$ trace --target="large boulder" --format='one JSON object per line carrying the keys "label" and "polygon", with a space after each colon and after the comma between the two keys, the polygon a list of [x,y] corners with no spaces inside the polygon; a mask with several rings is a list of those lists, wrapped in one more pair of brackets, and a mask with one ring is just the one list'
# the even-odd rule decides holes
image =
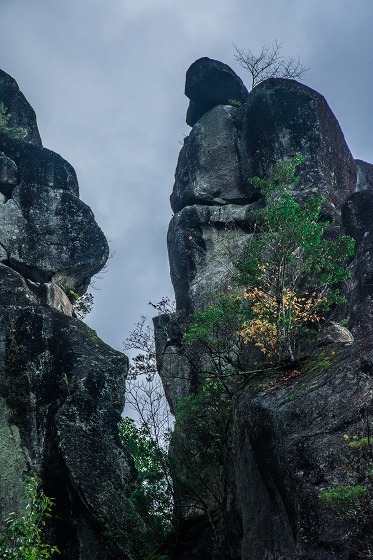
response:
{"label": "large boulder", "polygon": [[[226,507],[218,530],[216,558],[223,560],[259,560],[274,558],[321,560],[333,560],[337,558],[368,558],[371,544],[371,533],[368,528],[372,520],[372,512],[369,506],[369,493],[371,489],[369,478],[369,456],[364,449],[347,445],[346,438],[361,437],[366,432],[368,419],[362,419],[361,412],[372,410],[373,401],[372,382],[372,344],[351,346],[345,350],[332,344],[315,356],[309,370],[297,378],[283,380],[275,373],[271,384],[268,375],[251,381],[235,400],[229,441],[226,473],[228,478]],[[322,497],[333,488],[352,488],[356,485],[368,489],[360,501],[337,504],[330,508]]]}
{"label": "large boulder", "polygon": [[229,66],[218,61],[207,57],[203,57],[194,62],[187,71],[185,87],[185,94],[191,101],[187,114],[186,121],[188,125],[193,126],[205,112],[218,105],[235,104],[241,104],[245,102],[248,92],[242,81]]}
{"label": "large boulder", "polygon": [[[76,196],[79,196],[79,186],[74,168],[65,160],[59,155],[50,150],[37,145],[29,144],[23,139],[15,139],[0,131],[0,150],[12,163],[7,162],[5,174],[5,183],[9,185],[20,184],[35,184],[44,186],[54,189],[58,189],[65,190]],[[5,192],[3,189],[0,181],[0,191],[10,197],[12,190],[8,185]]]}
{"label": "large boulder", "polygon": [[95,222],[93,213],[83,202],[68,192],[35,185],[20,185],[15,188],[11,199],[0,207],[0,242],[7,255],[2,262],[9,262],[12,267],[31,280],[43,283],[48,282],[52,279],[65,287],[82,289],[87,287],[91,277],[103,267],[108,257],[108,245],[102,232]]}
{"label": "large boulder", "polygon": [[[0,453],[1,493],[6,498],[0,502],[0,519],[19,506],[23,479],[28,473],[38,476],[47,495],[55,498],[55,505],[49,529],[52,541],[59,546],[64,560],[78,560],[92,557],[100,551],[103,559],[127,557],[129,544],[126,537],[127,525],[125,504],[132,489],[134,474],[131,458],[120,444],[117,427],[124,404],[124,387],[128,364],[126,357],[103,343],[93,331],[80,321],[41,305],[22,277],[7,266],[0,265],[0,325],[1,329],[0,360],[3,367],[0,378],[0,428],[5,438]],[[80,534],[83,524],[96,538],[95,550],[91,550],[90,546]],[[117,535],[115,539],[108,539],[109,532]],[[11,466],[7,461],[11,456],[14,461]]]}
{"label": "large boulder", "polygon": [[241,169],[240,136],[240,126],[241,110],[227,105],[222,105],[212,109],[203,116],[193,128],[189,136],[185,138],[179,157],[175,175],[175,182],[171,199],[172,211],[177,212],[186,206],[194,204],[246,204],[256,198],[257,194],[249,185]]}
{"label": "large boulder", "polygon": [[233,263],[249,240],[254,226],[252,211],[258,208],[258,203],[244,206],[230,204],[223,206],[203,206],[199,205],[189,206],[174,215],[170,223],[168,233],[168,243],[171,279],[174,287],[177,307],[179,311],[189,313],[203,306],[207,295],[212,292],[226,289],[234,269]]}
{"label": "large boulder", "polygon": [[296,196],[299,201],[312,194],[325,197],[327,210],[332,216],[338,219],[341,206],[348,196],[354,192],[356,183],[356,165],[337,120],[323,96],[314,90],[293,80],[274,78],[264,81],[252,90],[247,100],[243,122],[244,146],[242,155],[243,175],[248,178],[256,176],[267,177],[276,162],[291,157],[296,153],[301,153],[305,161],[299,169],[300,181],[296,189]]}

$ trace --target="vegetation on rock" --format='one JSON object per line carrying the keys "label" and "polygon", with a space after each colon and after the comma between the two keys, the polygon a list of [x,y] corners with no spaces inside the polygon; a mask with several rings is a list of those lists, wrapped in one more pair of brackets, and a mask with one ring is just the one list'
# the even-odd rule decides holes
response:
{"label": "vegetation on rock", "polygon": [[15,513],[11,513],[5,521],[5,525],[0,534],[0,560],[41,560],[50,558],[59,551],[56,546],[52,546],[45,543],[42,535],[47,519],[51,517],[51,512],[53,505],[53,499],[48,497],[42,492],[38,491],[38,481],[34,478],[29,478],[25,485],[24,498],[25,504],[20,514]]}
{"label": "vegetation on rock", "polygon": [[292,160],[275,165],[270,179],[253,178],[252,182],[260,191],[265,200],[265,208],[255,212],[256,226],[251,240],[235,264],[237,272],[229,294],[221,294],[217,299],[215,306],[208,305],[207,309],[193,314],[186,338],[189,342],[203,342],[208,346],[221,344],[214,331],[218,320],[227,327],[232,324],[231,309],[234,309],[234,328],[238,318],[240,325],[236,332],[244,344],[254,344],[270,362],[297,358],[304,349],[304,341],[315,334],[327,311],[335,304],[343,301],[338,286],[350,275],[344,266],[354,251],[354,240],[347,235],[335,240],[328,239],[325,234],[330,222],[322,221],[323,198],[311,196],[302,203],[296,201],[291,193],[298,181],[296,172],[303,159],[297,154]]}
{"label": "vegetation on rock", "polygon": [[8,113],[6,108],[3,103],[0,103],[0,132],[3,132],[9,136],[13,138],[22,139],[27,135],[27,129],[20,127],[15,127],[9,126],[9,121],[12,115]]}

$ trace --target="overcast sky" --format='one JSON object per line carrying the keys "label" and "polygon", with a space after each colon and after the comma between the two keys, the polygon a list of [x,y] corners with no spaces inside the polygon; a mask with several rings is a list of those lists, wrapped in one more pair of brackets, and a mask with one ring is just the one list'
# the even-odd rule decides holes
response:
{"label": "overcast sky", "polygon": [[166,249],[166,233],[171,214],[169,201],[180,143],[190,129],[184,122],[188,102],[183,93],[186,70],[194,60],[203,56],[218,59],[230,65],[248,85],[250,77],[235,63],[233,43],[257,51],[266,43],[283,42],[283,55],[300,56],[303,65],[310,68],[302,81],[324,95],[339,121],[354,157],[373,162],[373,94],[372,89],[373,48],[372,44],[373,0],[159,0],[0,0],[0,67],[14,77],[36,112],[44,146],[60,154],[74,166],[78,175],[82,200],[89,204],[108,239],[113,256],[107,271],[97,283],[94,310],[86,320],[107,343],[118,349],[141,314],[152,315],[148,300],[155,302],[166,296],[172,297]]}

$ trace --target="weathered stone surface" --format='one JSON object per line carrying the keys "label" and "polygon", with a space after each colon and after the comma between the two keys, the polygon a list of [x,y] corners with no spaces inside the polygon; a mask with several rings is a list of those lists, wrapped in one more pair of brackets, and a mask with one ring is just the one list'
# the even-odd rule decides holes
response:
{"label": "weathered stone surface", "polygon": [[171,278],[174,287],[177,306],[178,310],[188,312],[202,306],[206,295],[216,290],[225,288],[233,271],[233,263],[249,240],[253,228],[252,211],[258,208],[259,203],[254,203],[250,205],[240,206],[231,204],[224,206],[201,206],[197,205],[186,207],[172,218],[169,228],[168,242]]}
{"label": "weathered stone surface", "polygon": [[5,156],[4,153],[0,152],[0,193],[4,196],[9,197],[14,187],[18,181],[18,169],[15,163],[10,159]]}
{"label": "weathered stone surface", "polygon": [[72,317],[72,306],[64,290],[71,288],[83,295],[93,275],[103,267],[108,255],[107,242],[91,211],[78,197],[78,185],[74,169],[61,156],[42,148],[34,113],[13,79],[0,71],[0,100],[12,116],[8,125],[27,128],[29,134],[23,139],[16,139],[0,131],[0,453],[0,526],[9,512],[20,510],[25,476],[37,476],[45,495],[55,498],[53,517],[49,519],[45,538],[61,550],[61,560],[132,560],[139,552],[134,550],[134,522],[130,519],[127,506],[135,478],[133,461],[119,440],[118,425],[124,405],[125,382],[128,366],[127,357],[105,345],[87,325]]}
{"label": "weathered stone surface", "polygon": [[27,134],[23,140],[28,143],[37,145],[41,145],[41,140],[37,125],[35,113],[23,94],[19,89],[17,82],[9,75],[0,69],[0,103],[3,103],[7,113],[11,115],[8,125],[12,127],[21,127],[27,129]]}
{"label": "weathered stone surface", "polygon": [[[10,420],[10,411],[4,399],[0,396],[0,440],[1,444],[0,463],[0,500],[2,513],[5,517],[15,510],[19,510],[22,506],[23,480],[29,467],[28,463],[28,459],[23,448],[18,427]],[[3,388],[4,384],[3,377],[0,377],[0,388]]]}
{"label": "weathered stone surface", "polygon": [[[9,474],[18,479],[11,496],[0,502],[0,519],[9,511],[9,502],[15,509],[19,503],[23,472],[32,473],[41,479],[45,493],[57,499],[50,529],[51,540],[62,550],[61,558],[65,560],[81,560],[95,554],[104,559],[119,559],[131,557],[127,535],[128,524],[124,504],[131,491],[134,474],[131,460],[119,441],[117,425],[124,405],[124,386],[128,363],[124,355],[109,348],[85,324],[62,313],[39,305],[32,291],[28,289],[22,277],[8,267],[0,265],[0,359],[3,366],[1,373],[0,393],[12,415],[12,425],[3,423],[8,435],[13,434],[13,448],[7,447],[16,460]],[[0,454],[3,461],[8,461],[3,447]],[[86,542],[88,528],[94,536]],[[5,415],[6,408],[2,406],[0,414]],[[94,540],[94,551],[88,549]],[[109,534],[115,534],[114,538],[108,539]],[[81,531],[82,524],[87,528]]]}
{"label": "weathered stone surface", "polygon": [[338,344],[349,345],[354,343],[354,338],[351,332],[346,327],[335,321],[329,321],[323,328],[321,332],[318,337],[318,346],[322,346],[324,344],[328,344],[333,343]]}
{"label": "weathered stone surface", "polygon": [[[359,411],[373,409],[372,368],[363,369],[362,347],[356,346],[340,354],[331,367],[325,366],[315,356],[315,368],[294,381],[286,382],[280,381],[270,389],[263,387],[260,391],[260,380],[254,381],[237,396],[232,424],[227,473],[229,478],[227,508],[220,528],[225,534],[223,541],[225,545],[220,551],[219,559],[261,560],[267,558],[330,560],[337,558],[353,558],[355,548],[362,550],[371,537],[364,527],[371,517],[371,512],[357,509],[351,516],[326,507],[319,497],[319,493],[339,485],[368,484],[368,459],[344,444],[344,434],[361,434],[364,428]],[[364,348],[364,355],[371,357],[372,345]],[[241,530],[242,540],[233,540]],[[226,552],[233,548],[232,555]]]}
{"label": "weathered stone surface", "polygon": [[158,315],[153,319],[156,345],[157,370],[162,373],[162,382],[171,413],[175,415],[178,401],[188,394],[191,386],[191,368],[188,359],[180,353],[180,348],[182,340],[183,332],[181,324],[181,318],[175,313]]}
{"label": "weathered stone surface", "polygon": [[358,244],[361,242],[365,234],[372,229],[373,203],[373,191],[365,190],[359,192],[353,193],[342,207],[342,221],[345,232],[356,240]]}
{"label": "weathered stone surface", "polygon": [[248,184],[241,172],[240,163],[241,156],[239,148],[239,133],[237,127],[240,111],[239,109],[226,105],[216,107],[204,115],[194,127],[190,134],[184,141],[184,145],[181,150],[175,176],[175,182],[171,200],[172,209],[176,212],[191,204],[224,204],[231,203],[246,204],[259,196]]}
{"label": "weathered stone surface", "polygon": [[251,91],[247,100],[243,125],[245,150],[242,156],[244,177],[262,176],[268,176],[273,164],[298,152],[304,156],[305,162],[299,169],[300,182],[297,186],[297,198],[301,200],[311,194],[326,196],[326,206],[331,215],[338,216],[341,205],[355,189],[356,181],[356,165],[348,147],[336,118],[322,95],[308,87],[292,80],[273,78],[263,82]]}
{"label": "weathered stone surface", "polygon": [[15,188],[11,200],[0,206],[0,242],[7,253],[7,259],[13,268],[32,280],[38,282],[49,282],[53,277],[57,283],[66,287],[86,288],[92,276],[104,266],[108,256],[108,247],[105,237],[95,221],[92,211],[76,197],[65,191],[52,189],[36,185],[22,185]]}
{"label": "weathered stone surface", "polygon": [[[171,277],[176,293],[177,315],[155,320],[159,368],[172,409],[189,388],[172,379],[172,371],[183,371],[191,387],[195,387],[198,367],[188,371],[184,349],[180,349],[181,335],[176,336],[172,326],[179,312],[187,323],[188,314],[203,306],[206,295],[226,288],[232,271],[232,264],[253,233],[252,211],[264,204],[246,180],[254,176],[269,177],[274,163],[300,153],[305,157],[293,195],[300,202],[311,194],[325,196],[325,215],[334,221],[329,236],[340,236],[340,229],[357,239],[357,251],[349,266],[352,275],[341,287],[347,301],[334,309],[306,364],[283,364],[283,372],[258,372],[235,394],[224,471],[226,490],[222,517],[215,511],[210,529],[205,530],[203,515],[192,520],[177,510],[178,540],[172,559],[257,560],[361,560],[372,550],[369,527],[373,520],[368,498],[352,512],[344,514],[326,506],[319,495],[326,490],[342,486],[364,485],[371,497],[372,487],[368,466],[370,449],[350,447],[343,436],[366,436],[373,408],[373,259],[373,194],[373,165],[352,158],[336,118],[323,97],[315,91],[292,80],[270,79],[257,86],[248,96],[243,107],[234,108],[218,107],[206,109],[193,96],[190,112],[192,122],[196,122],[180,154],[171,202],[175,214],[170,223],[168,241]],[[348,323],[348,330],[336,322],[342,319]],[[256,369],[258,360],[244,370]]]}
{"label": "weathered stone surface", "polygon": [[18,169],[18,175],[17,184],[37,184],[51,188],[65,190],[74,195],[79,196],[79,186],[74,168],[65,160],[59,155],[50,150],[37,145],[29,144],[23,140],[15,139],[0,131],[0,150],[10,159],[14,162]]}
{"label": "weathered stone surface", "polygon": [[65,291],[59,286],[52,281],[48,283],[44,284],[41,290],[43,291],[45,290],[44,294],[43,303],[45,303],[69,316],[73,316],[73,307]]}
{"label": "weathered stone surface", "polygon": [[356,160],[357,172],[357,178],[356,191],[363,191],[367,190],[369,191],[373,191],[373,165],[364,161],[360,160]]}
{"label": "weathered stone surface", "polygon": [[242,81],[229,66],[218,61],[204,57],[194,62],[188,70],[186,75],[185,94],[192,102],[188,110],[187,117],[187,124],[193,126],[202,115],[207,111],[218,105],[224,105],[229,104],[233,101],[240,103],[244,103],[248,92]]}
{"label": "weathered stone surface", "polygon": [[373,336],[373,232],[367,232],[358,247],[354,261],[351,263],[350,268],[352,274],[351,278],[346,281],[344,287],[344,294],[347,299],[346,305],[344,307],[344,316],[349,319],[349,327],[355,338],[364,338]]}

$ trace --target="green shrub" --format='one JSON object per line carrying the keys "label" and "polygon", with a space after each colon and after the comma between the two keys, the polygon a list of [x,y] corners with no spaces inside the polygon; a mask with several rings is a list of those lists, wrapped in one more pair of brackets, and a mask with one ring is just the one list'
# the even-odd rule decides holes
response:
{"label": "green shrub", "polygon": [[[327,239],[324,235],[330,223],[321,219],[324,198],[311,196],[301,203],[294,200],[292,192],[299,179],[296,175],[298,166],[304,161],[298,153],[291,161],[283,161],[274,166],[272,176],[268,179],[253,178],[251,182],[262,194],[266,204],[263,210],[254,211],[255,231],[242,254],[235,263],[236,276],[232,279],[237,288],[219,299],[215,306],[208,304],[206,308],[193,314],[185,340],[201,342],[208,346],[216,348],[230,333],[241,338],[243,345],[255,345],[270,363],[297,359],[303,352],[303,346],[317,331],[326,311],[336,304],[344,301],[337,286],[350,275],[345,266],[354,249],[354,240],[348,236],[343,236],[336,240]],[[235,314],[236,322],[232,321],[232,310]],[[221,333],[215,336],[217,325]]]}
{"label": "green shrub", "polygon": [[51,511],[53,504],[53,499],[48,497],[42,492],[38,492],[38,484],[36,478],[31,478],[26,481],[24,495],[25,505],[20,514],[11,513],[5,521],[5,525],[0,535],[0,560],[41,560],[51,558],[54,554],[59,552],[56,546],[52,546],[43,542],[42,535],[42,531],[46,524],[46,520],[51,517]]}
{"label": "green shrub", "polygon": [[0,103],[0,131],[4,133],[13,138],[22,139],[27,135],[27,129],[20,127],[12,127],[8,124],[12,114],[7,113],[7,109],[5,107],[3,103]]}
{"label": "green shrub", "polygon": [[190,509],[191,507],[204,513],[211,519],[214,512],[221,507],[224,494],[222,470],[224,462],[227,431],[231,408],[231,400],[218,380],[209,379],[203,381],[200,385],[197,392],[182,398],[178,405],[174,432],[171,439],[170,452],[171,467],[175,483],[175,502],[178,509]]}
{"label": "green shrub", "polygon": [[355,505],[361,501],[368,493],[367,489],[363,486],[359,485],[339,485],[329,490],[321,491],[318,495],[319,499],[328,507],[335,509],[343,509]]}

